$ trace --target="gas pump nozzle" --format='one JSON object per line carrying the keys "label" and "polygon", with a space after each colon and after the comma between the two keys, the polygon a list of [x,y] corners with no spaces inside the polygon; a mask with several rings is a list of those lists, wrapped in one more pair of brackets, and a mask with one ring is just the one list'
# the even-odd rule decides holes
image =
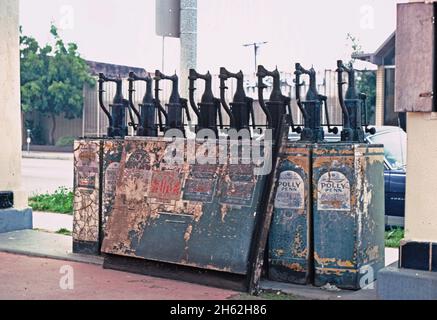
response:
{"label": "gas pump nozzle", "polygon": [[[301,129],[295,127],[291,111],[291,99],[283,95],[281,91],[280,82],[280,74],[277,69],[271,72],[271,71],[266,70],[263,66],[259,65],[257,74],[258,80],[258,85],[259,101],[262,109],[267,117],[268,127],[273,129],[276,132],[282,124],[282,117],[287,115],[288,110],[288,121],[292,128],[293,132],[297,132]],[[263,92],[267,87],[264,83],[264,78],[271,77],[273,78],[273,87],[271,95],[269,101],[265,103],[264,99]]]}
{"label": "gas pump nozzle", "polygon": [[[220,129],[223,129],[223,120],[220,107],[220,100],[214,97],[212,90],[212,77],[210,72],[204,75],[198,73],[193,69],[189,69],[189,96],[190,104],[198,119],[198,124],[196,127],[196,133],[203,129],[209,129],[214,131],[217,137],[218,134],[217,121],[217,115],[219,118],[219,123]],[[205,90],[201,99],[199,107],[195,101],[194,94],[196,90],[195,82],[200,79],[205,81]]]}
{"label": "gas pump nozzle", "polygon": [[[99,73],[99,102],[100,106],[105,113],[108,117],[110,124],[108,131],[108,137],[119,137],[123,138],[128,135],[128,129],[125,123],[126,119],[126,110],[128,108],[131,120],[129,124],[135,128],[134,118],[128,100],[124,99],[122,92],[122,78],[112,78],[106,77],[103,73]],[[110,104],[111,114],[105,106],[103,100],[103,93],[105,92],[102,85],[106,82],[112,82],[116,83],[116,93],[113,100],[113,104]]]}
{"label": "gas pump nozzle", "polygon": [[168,104],[166,105],[168,109],[167,113],[167,118],[165,130],[176,129],[180,129],[185,135],[185,131],[183,117],[183,110],[185,110],[188,122],[192,120],[191,119],[188,108],[188,101],[181,98],[178,89],[179,80],[176,74],[172,76],[167,76],[158,70],[156,70],[155,75],[155,100],[161,110],[163,109],[162,105],[159,99],[159,90],[160,92],[159,83],[162,80],[168,80],[172,82],[172,92]]}
{"label": "gas pump nozzle", "polygon": [[[220,74],[219,77],[221,81],[221,101],[224,108],[229,110],[229,114],[231,119],[231,128],[238,131],[243,130],[248,130],[249,132],[250,126],[250,120],[252,120],[252,126],[254,130],[256,126],[253,105],[253,99],[247,97],[244,88],[244,75],[242,71],[236,73],[232,73],[222,67],[220,70]],[[226,101],[225,94],[226,88],[227,90],[226,81],[231,78],[237,79],[237,89],[233,98],[233,102],[230,104],[231,108],[230,111]]]}

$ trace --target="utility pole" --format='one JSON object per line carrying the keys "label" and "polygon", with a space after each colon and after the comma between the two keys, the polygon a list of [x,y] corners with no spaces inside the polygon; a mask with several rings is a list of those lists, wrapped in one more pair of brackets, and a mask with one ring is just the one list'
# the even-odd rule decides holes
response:
{"label": "utility pole", "polygon": [[263,45],[267,44],[269,42],[260,42],[256,43],[257,42],[253,43],[245,44],[242,46],[247,47],[253,47],[254,49],[254,54],[255,70],[255,74],[257,71],[257,67],[258,67],[257,63],[257,59],[259,48]]}

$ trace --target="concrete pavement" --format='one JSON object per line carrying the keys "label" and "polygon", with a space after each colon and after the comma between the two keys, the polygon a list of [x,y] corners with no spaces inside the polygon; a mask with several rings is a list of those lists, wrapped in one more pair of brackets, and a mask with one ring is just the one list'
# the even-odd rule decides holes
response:
{"label": "concrete pavement", "polygon": [[104,270],[100,266],[73,262],[30,257],[5,253],[0,253],[1,266],[0,271],[0,299],[17,300],[15,299],[38,300],[86,300],[90,299],[101,300],[213,300],[229,299],[239,294],[232,291],[213,288],[182,282],[132,274],[109,270]]}

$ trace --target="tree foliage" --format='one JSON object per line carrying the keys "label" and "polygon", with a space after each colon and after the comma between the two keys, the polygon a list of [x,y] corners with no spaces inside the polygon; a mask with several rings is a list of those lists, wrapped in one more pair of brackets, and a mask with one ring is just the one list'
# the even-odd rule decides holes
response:
{"label": "tree foliage", "polygon": [[59,35],[57,28],[52,24],[50,31],[55,43],[54,46],[48,45],[42,46],[32,37],[24,35],[20,28],[21,78],[21,103],[23,112],[27,112],[36,111],[52,119],[52,126],[50,134],[50,144],[55,144],[54,137],[56,127],[56,116],[62,115],[68,119],[73,119],[81,116],[83,108],[83,88],[85,84],[95,86],[95,81],[90,74],[87,63],[79,56],[77,44],[71,43],[65,44]]}
{"label": "tree foliage", "polygon": [[[367,97],[368,115],[370,123],[375,123],[376,97],[376,71],[364,69],[357,73],[357,87],[360,92],[365,93]],[[347,39],[350,43],[352,51],[352,56],[355,54],[360,54],[364,52],[361,44],[358,38],[348,33],[347,35]],[[351,57],[350,63],[354,64],[356,60],[355,58]]]}

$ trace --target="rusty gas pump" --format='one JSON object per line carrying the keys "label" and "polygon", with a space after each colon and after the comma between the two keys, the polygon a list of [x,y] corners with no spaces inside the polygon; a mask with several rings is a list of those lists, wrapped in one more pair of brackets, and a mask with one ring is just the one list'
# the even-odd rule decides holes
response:
{"label": "rusty gas pump", "polygon": [[[204,129],[209,129],[215,132],[216,136],[218,136],[217,116],[218,116],[220,129],[223,129],[223,120],[220,105],[221,107],[220,100],[214,97],[212,90],[212,77],[209,72],[204,75],[200,74],[193,69],[190,69],[189,74],[189,96],[190,104],[198,119],[198,124],[195,129],[196,133]],[[205,80],[205,90],[202,96],[201,101],[198,106],[195,101],[194,94],[196,90],[195,83],[198,79]]]}
{"label": "rusty gas pump", "polygon": [[[138,119],[137,136],[154,137],[158,137],[158,126],[156,123],[157,113],[159,114],[158,118],[159,122],[159,127],[162,131],[163,125],[161,113],[167,119],[167,114],[164,108],[159,104],[157,104],[153,97],[153,79],[148,75],[145,77],[141,77],[137,76],[133,71],[129,75],[129,101],[131,108],[137,116]],[[142,81],[146,82],[146,91],[141,104],[139,105],[140,111],[136,110],[133,100],[133,93],[135,92],[134,85],[136,81]]]}
{"label": "rusty gas pump", "polygon": [[[128,135],[128,128],[126,124],[126,109],[131,113],[129,102],[128,100],[124,99],[122,92],[122,78],[112,78],[106,77],[103,73],[99,73],[99,102],[100,106],[109,119],[108,137],[119,137],[123,138]],[[114,82],[116,85],[116,92],[113,101],[110,105],[111,113],[105,105],[103,99],[103,94],[105,91],[103,86],[105,82]],[[129,125],[135,127],[132,114],[130,114],[131,118]]]}
{"label": "rusty gas pump", "polygon": [[[181,131],[185,134],[185,128],[184,123],[183,112],[185,109],[187,120],[191,122],[191,119],[188,107],[188,101],[180,97],[179,90],[179,79],[176,74],[172,76],[167,76],[158,70],[156,70],[155,75],[155,101],[161,111],[163,108],[160,99],[159,94],[160,90],[159,84],[161,80],[167,80],[172,82],[172,90],[171,95],[169,99],[169,103],[166,104],[167,110],[166,124],[164,130],[167,131],[173,129],[177,129]],[[162,122],[161,118],[159,121]]]}
{"label": "rusty gas pump", "polygon": [[[280,74],[278,70],[270,71],[266,70],[263,66],[258,66],[258,70],[257,74],[258,80],[258,92],[260,105],[267,117],[268,128],[273,129],[273,136],[275,137],[279,127],[281,126],[281,119],[288,114],[287,120],[289,121],[293,132],[300,132],[300,128],[294,125],[291,108],[291,98],[284,96],[281,91],[280,82]],[[264,83],[264,78],[271,77],[273,78],[273,87],[269,101],[265,102],[263,92],[267,87]]]}
{"label": "rusty gas pump", "polygon": [[[377,132],[374,128],[370,128],[367,119],[366,101],[367,95],[359,93],[356,87],[355,75],[355,71],[352,66],[349,67],[345,66],[342,60],[338,60],[337,63],[338,85],[338,92],[340,104],[343,114],[343,130],[341,134],[341,138],[342,142],[352,142],[363,143],[365,140],[365,133],[369,133],[373,134]],[[344,98],[343,90],[343,86],[345,83],[343,80],[343,73],[346,72],[348,76],[348,88]],[[363,121],[363,111],[364,113],[364,124]],[[365,131],[363,128],[364,125]]]}
{"label": "rusty gas pump", "polygon": [[[222,67],[220,70],[220,90],[221,102],[225,110],[229,110],[230,120],[230,128],[238,131],[245,130],[250,131],[250,121],[252,124],[252,129],[256,129],[255,117],[253,103],[254,102],[252,98],[247,97],[244,88],[244,75],[241,71],[237,73],[232,73]],[[226,81],[231,78],[237,79],[237,88],[233,98],[233,102],[230,104],[231,108],[228,107],[225,95],[228,88],[226,85]]]}
{"label": "rusty gas pump", "polygon": [[[309,70],[302,67],[300,63],[297,63],[295,72],[296,78],[296,97],[297,103],[303,115],[305,124],[304,128],[301,133],[301,141],[313,143],[324,141],[324,132],[322,126],[322,117],[323,107],[325,108],[325,112],[328,129],[328,133],[338,134],[338,128],[330,126],[329,114],[327,108],[327,97],[319,94],[317,90],[316,76],[316,72],[313,67]],[[302,75],[308,75],[310,83],[308,93],[307,91],[306,100],[302,102],[300,90],[301,91],[302,84],[300,79]]]}

